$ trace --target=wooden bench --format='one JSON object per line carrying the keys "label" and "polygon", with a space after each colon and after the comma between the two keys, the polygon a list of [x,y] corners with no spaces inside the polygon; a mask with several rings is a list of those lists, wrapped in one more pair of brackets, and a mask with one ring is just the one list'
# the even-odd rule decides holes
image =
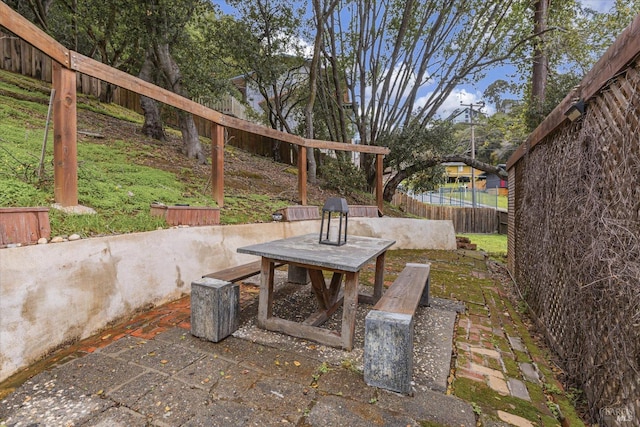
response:
{"label": "wooden bench", "polygon": [[427,307],[430,303],[429,299],[430,283],[430,264],[416,264],[408,263],[394,282],[367,315],[365,323],[364,364],[364,379],[368,385],[382,388],[410,395],[413,366],[413,317],[419,305]]}
{"label": "wooden bench", "polygon": [[[202,276],[204,278],[211,278],[234,283],[259,274],[261,270],[261,259],[253,262],[232,267]],[[275,263],[275,268],[284,265],[281,263]]]}

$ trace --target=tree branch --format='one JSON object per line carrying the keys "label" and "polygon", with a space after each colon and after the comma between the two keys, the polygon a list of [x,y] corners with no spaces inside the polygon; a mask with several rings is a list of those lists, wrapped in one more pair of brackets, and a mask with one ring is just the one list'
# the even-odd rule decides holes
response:
{"label": "tree branch", "polygon": [[461,162],[476,169],[481,170],[488,173],[493,173],[506,180],[508,178],[508,174],[506,170],[499,166],[495,166],[466,156],[456,155],[448,155],[446,156],[442,156],[439,163],[448,162]]}

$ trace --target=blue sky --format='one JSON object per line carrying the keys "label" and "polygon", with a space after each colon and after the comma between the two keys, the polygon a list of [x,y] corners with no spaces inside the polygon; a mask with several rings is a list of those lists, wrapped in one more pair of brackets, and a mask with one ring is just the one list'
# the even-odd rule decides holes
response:
{"label": "blue sky", "polygon": [[[482,95],[487,86],[499,79],[510,81],[517,78],[516,71],[513,67],[507,66],[501,66],[487,72],[485,77],[481,80],[477,82],[458,86],[451,94],[439,110],[440,117],[447,117],[454,109],[459,108],[461,103],[467,104],[479,102],[484,99]],[[614,7],[615,0],[580,0],[584,7],[590,8],[600,12],[608,11]],[[212,0],[214,3],[219,5],[224,13],[233,14],[234,10],[227,5],[224,0]],[[492,105],[488,105],[484,109],[485,113],[491,114],[496,111]],[[426,87],[421,90],[420,95],[424,96],[429,93],[430,88]],[[419,106],[420,98],[417,103]]]}
{"label": "blue sky", "polygon": [[[459,108],[461,102],[465,104],[474,103],[483,100],[482,94],[489,84],[499,79],[511,81],[516,77],[516,71],[513,67],[505,66],[500,66],[488,72],[485,78],[475,83],[461,85],[457,87],[440,109],[440,116],[447,117],[455,108]],[[580,0],[583,6],[590,8],[599,12],[606,12],[614,8],[615,0]],[[491,105],[487,105],[483,111],[489,114],[495,113],[495,108]]]}

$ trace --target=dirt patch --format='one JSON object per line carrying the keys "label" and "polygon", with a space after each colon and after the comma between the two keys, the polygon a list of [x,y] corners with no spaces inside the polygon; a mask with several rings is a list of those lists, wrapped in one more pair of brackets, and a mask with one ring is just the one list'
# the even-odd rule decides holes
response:
{"label": "dirt patch", "polygon": [[[186,187],[198,192],[206,193],[210,190],[211,160],[211,143],[205,138],[201,138],[203,149],[208,159],[208,164],[199,164],[196,160],[187,158],[183,153],[181,137],[178,131],[167,128],[167,141],[158,141],[141,134],[141,124],[130,122],[84,109],[78,109],[78,129],[105,137],[101,138],[79,133],[79,143],[112,144],[117,141],[126,141],[130,144],[128,149],[131,153],[131,162],[175,173],[178,179],[185,183]],[[283,200],[294,204],[298,204],[297,181],[297,170],[295,166],[276,162],[270,158],[251,154],[228,144],[225,148],[225,194],[232,195],[261,194],[272,200]],[[321,178],[318,185],[308,184],[307,195],[309,204],[320,205],[329,197],[346,197],[333,190],[326,188]],[[375,204],[373,197],[364,195],[359,197],[347,197],[351,204]]]}

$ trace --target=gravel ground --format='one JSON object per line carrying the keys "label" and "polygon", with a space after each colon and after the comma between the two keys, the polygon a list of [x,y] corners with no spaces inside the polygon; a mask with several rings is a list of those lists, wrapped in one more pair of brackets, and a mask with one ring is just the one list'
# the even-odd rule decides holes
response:
{"label": "gravel ground", "polygon": [[[419,307],[414,318],[414,385],[445,392],[447,387],[447,381],[450,370],[453,329],[457,312],[464,310],[464,306],[457,302],[433,298],[430,307]],[[353,350],[350,352],[282,334],[261,329],[256,326],[257,304],[257,300],[241,313],[240,326],[233,336],[260,343],[267,346],[291,350],[333,365],[340,365],[347,362],[359,370],[363,369],[363,357],[365,318],[372,306],[364,304],[358,304]],[[275,284],[276,288],[273,310],[274,316],[289,320],[301,322],[317,310],[317,304],[310,285],[300,285],[287,282],[287,272],[276,270]],[[339,332],[341,326],[342,309],[340,309],[321,327]],[[361,287],[360,292],[365,293],[373,291],[371,287]],[[258,285],[258,279],[254,278],[244,283]]]}

